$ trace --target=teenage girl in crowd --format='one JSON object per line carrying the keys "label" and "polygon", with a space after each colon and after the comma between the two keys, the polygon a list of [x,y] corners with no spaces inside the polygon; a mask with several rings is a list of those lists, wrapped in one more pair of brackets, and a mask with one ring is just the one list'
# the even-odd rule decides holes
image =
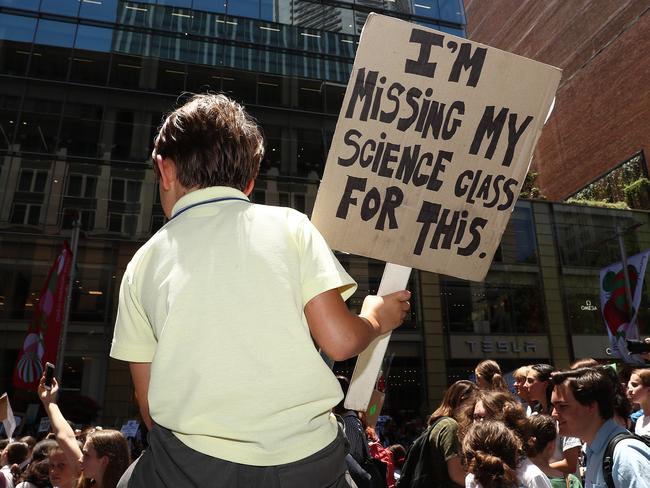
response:
{"label": "teenage girl in crowd", "polygon": [[428,420],[428,425],[435,424],[430,433],[428,441],[433,458],[433,463],[436,479],[440,481],[439,485],[445,487],[464,486],[466,472],[462,465],[461,458],[461,448],[458,433],[459,426],[458,421],[461,410],[466,403],[471,402],[477,391],[477,386],[472,382],[465,380],[454,382],[447,390],[440,405],[431,415]]}
{"label": "teenage girl in crowd", "polygon": [[[532,406],[533,414],[539,414],[550,415],[552,411],[552,406],[550,401],[553,388],[553,383],[550,381],[551,375],[555,370],[551,365],[545,364],[536,364],[530,366],[528,371],[525,388],[527,391]],[[580,453],[582,444],[580,440],[574,437],[558,436],[556,440],[555,452],[551,457],[551,462],[550,467],[565,474],[576,473],[578,468],[578,460]]]}
{"label": "teenage girl in crowd", "polygon": [[472,424],[465,436],[462,443],[463,452],[468,470],[468,474],[465,483],[466,488],[513,488],[519,486],[517,471],[517,466],[522,445],[521,440],[501,422],[493,421],[485,421]]}
{"label": "teenage girl in crowd", "polygon": [[581,484],[578,478],[573,474],[563,475],[565,474],[550,467],[550,461],[555,451],[557,432],[557,427],[556,422],[552,417],[545,415],[535,415],[528,418],[530,435],[526,443],[526,450],[529,458],[544,474],[548,476],[553,488],[581,488]]}
{"label": "teenage girl in crowd", "polygon": [[513,372],[515,394],[518,396],[521,401],[523,406],[528,410],[530,402],[527,389],[525,387],[529,366],[522,366]]}
{"label": "teenage girl in crowd", "polygon": [[[488,391],[480,390],[472,402],[468,402],[461,416],[461,436],[463,436],[463,446],[465,446],[465,437],[469,436],[475,424],[487,421],[496,421],[502,423],[517,437],[519,446],[523,446],[529,435],[530,426],[524,410],[511,394],[499,391]],[[528,488],[551,488],[548,477],[523,454],[522,447],[516,452],[517,460],[514,465],[510,462],[512,458],[510,454],[502,458],[502,449],[494,451],[485,451],[503,460],[505,465],[517,471],[517,477],[521,486]],[[471,488],[477,485],[468,486],[466,481],[466,487]]]}
{"label": "teenage girl in crowd", "polygon": [[480,390],[493,390],[508,391],[508,388],[505,382],[499,365],[494,360],[484,360],[479,363],[475,370],[476,382]]}
{"label": "teenage girl in crowd", "polygon": [[38,393],[48,415],[59,446],[66,460],[75,474],[80,472],[83,474],[76,481],[75,488],[115,488],[120,478],[129,465],[129,451],[127,441],[119,431],[111,430],[90,430],[81,449],[72,428],[63,416],[56,402],[56,398],[58,390],[58,383],[55,378],[50,391],[45,388],[45,374],[43,374],[38,389]]}
{"label": "teenage girl in crowd", "polygon": [[643,410],[644,415],[638,418],[635,425],[634,432],[640,435],[650,435],[650,369],[634,369],[627,384],[627,396],[632,403],[638,403]]}

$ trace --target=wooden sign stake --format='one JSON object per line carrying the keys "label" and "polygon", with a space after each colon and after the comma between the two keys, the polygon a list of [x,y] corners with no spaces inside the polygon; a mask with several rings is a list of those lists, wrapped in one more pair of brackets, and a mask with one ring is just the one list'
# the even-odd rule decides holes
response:
{"label": "wooden sign stake", "polygon": [[[392,333],[387,333],[377,338],[358,356],[344,404],[346,409],[365,412],[368,407],[380,370],[383,359]],[[391,263],[387,263],[376,295],[382,296],[406,289],[412,268]]]}

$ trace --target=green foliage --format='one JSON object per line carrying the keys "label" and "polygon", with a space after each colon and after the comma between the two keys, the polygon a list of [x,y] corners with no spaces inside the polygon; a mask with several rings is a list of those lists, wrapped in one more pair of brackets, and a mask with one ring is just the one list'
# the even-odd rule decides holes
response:
{"label": "green foliage", "polygon": [[643,176],[624,188],[625,200],[631,208],[650,210],[650,180],[649,180]]}
{"label": "green foliage", "polygon": [[541,199],[546,200],[546,198],[543,194],[541,190],[536,184],[538,173],[530,171],[527,174],[523,185],[520,194],[520,198],[533,199]]}
{"label": "green foliage", "polygon": [[637,154],[620,166],[604,176],[573,195],[573,199],[584,201],[598,201],[619,202],[626,201],[626,196],[623,188],[644,176],[641,167],[641,154]]}
{"label": "green foliage", "polygon": [[589,200],[583,199],[571,198],[565,202],[569,204],[574,204],[588,206],[604,208],[619,209],[629,210],[630,208],[627,203],[622,201],[616,202],[611,202],[600,200]]}

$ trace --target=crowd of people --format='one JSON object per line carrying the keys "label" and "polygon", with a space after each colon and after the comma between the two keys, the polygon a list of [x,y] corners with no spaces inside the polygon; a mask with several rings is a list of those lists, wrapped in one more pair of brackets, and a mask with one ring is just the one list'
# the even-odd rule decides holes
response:
{"label": "crowd of people", "polygon": [[[365,423],[364,413],[347,410],[341,401],[332,411],[346,440],[346,486],[361,488],[406,488],[432,486],[455,488],[561,488],[650,487],[650,439],[647,445],[639,438],[624,437],[610,455],[609,468],[604,467],[603,458],[609,441],[617,435],[633,432],[639,436],[650,436],[650,386],[650,369],[616,369],[616,365],[603,365],[594,360],[579,360],[567,370],[557,371],[547,363],[522,366],[513,372],[512,391],[508,386],[497,362],[485,359],[475,368],[475,381],[459,380],[448,387],[440,404],[428,418],[425,431],[411,442],[391,443],[392,429],[381,435]],[[127,485],[119,481],[132,464],[132,452],[123,434],[116,430],[96,428],[76,431],[59,410],[57,403],[58,383],[54,378],[52,388],[46,388],[42,377],[38,392],[51,424],[51,432],[39,442],[30,436],[0,445],[1,463],[0,488],[114,488]],[[348,378],[337,377],[344,395],[349,385]]]}
{"label": "crowd of people", "polygon": [[169,488],[203,486],[290,488],[366,488],[438,486],[478,488],[573,486],[631,488],[649,488],[650,452],[641,438],[624,438],[613,447],[609,440],[629,431],[647,433],[650,423],[646,415],[631,417],[633,402],[650,413],[648,371],[637,369],[623,380],[613,368],[585,360],[571,370],[559,372],[544,363],[519,368],[515,373],[516,396],[509,392],[498,364],[490,359],[477,365],[475,383],[463,379],[447,388],[442,404],[431,414],[426,431],[409,446],[389,443],[365,424],[363,414],[345,409],[342,401],[347,383],[334,377],[318,350],[336,362],[355,357],[376,339],[400,326],[409,312],[411,292],[403,290],[383,296],[367,295],[358,314],[351,312],[344,303],[358,287],[306,216],[292,209],[254,204],[249,200],[265,150],[261,130],[241,105],[223,95],[197,95],[165,117],[154,142],[152,157],[162,208],[169,221],[133,256],[122,279],[111,357],[128,363],[142,419],[148,430],[148,447],[133,463],[125,437],[118,431],[93,429],[79,434],[67,423],[56,402],[58,383],[47,389],[42,378],[38,393],[51,422],[53,439],[31,446],[31,442],[12,442],[3,448],[0,488],[55,486],[59,488]]}

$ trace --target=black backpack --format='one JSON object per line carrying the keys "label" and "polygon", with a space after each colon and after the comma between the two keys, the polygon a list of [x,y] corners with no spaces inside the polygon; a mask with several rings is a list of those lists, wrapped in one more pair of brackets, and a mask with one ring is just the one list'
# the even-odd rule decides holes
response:
{"label": "black backpack", "polygon": [[[605,480],[608,488],[615,488],[612,474],[614,450],[618,442],[627,439],[635,439],[640,441],[645,444],[650,451],[650,437],[637,435],[632,433],[627,432],[625,433],[621,433],[611,438],[606,447],[603,457],[603,471]],[[650,461],[648,467],[650,471]]]}
{"label": "black backpack", "polygon": [[432,488],[438,486],[439,482],[433,468],[431,448],[429,441],[429,436],[433,428],[438,422],[447,417],[440,417],[432,424],[417,438],[409,449],[407,453],[405,462],[402,468],[400,477],[396,485],[397,488]]}

